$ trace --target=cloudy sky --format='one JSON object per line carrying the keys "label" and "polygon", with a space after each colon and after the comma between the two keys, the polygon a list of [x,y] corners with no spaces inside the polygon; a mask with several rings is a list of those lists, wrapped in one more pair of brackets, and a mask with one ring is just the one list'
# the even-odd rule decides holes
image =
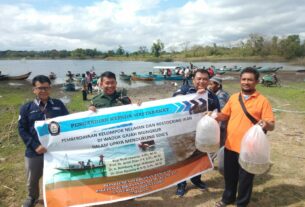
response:
{"label": "cloudy sky", "polygon": [[305,0],[278,0],[274,1],[262,0],[249,1],[244,0],[124,0],[0,0],[0,50],[38,50],[63,49],[72,50],[78,48],[96,48],[102,51],[106,51],[110,49],[116,49],[120,44],[126,51],[136,51],[141,45],[150,48],[153,42],[160,39],[168,50],[172,49],[179,50],[186,44],[191,45],[197,44],[206,45],[214,43],[221,45],[233,44],[247,38],[250,33],[255,33],[269,37],[273,35],[284,36],[291,34],[299,34],[303,40],[305,36]]}

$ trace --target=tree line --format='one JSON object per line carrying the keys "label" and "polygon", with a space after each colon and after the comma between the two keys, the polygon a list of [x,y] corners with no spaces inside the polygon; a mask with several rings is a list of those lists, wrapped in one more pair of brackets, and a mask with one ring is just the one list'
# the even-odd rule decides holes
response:
{"label": "tree line", "polygon": [[145,46],[140,46],[137,51],[129,52],[123,48],[120,44],[117,49],[105,51],[100,51],[96,49],[86,49],[78,48],[72,51],[64,50],[29,51],[14,51],[12,50],[0,51],[0,58],[4,59],[17,58],[22,58],[37,59],[41,58],[54,59],[63,59],[67,58],[76,59],[98,58],[103,59],[109,57],[140,57],[144,58],[154,57],[159,58],[163,56],[170,57],[190,58],[195,57],[209,57],[213,56],[222,57],[250,57],[254,56],[267,57],[271,56],[284,58],[288,60],[305,56],[305,41],[302,42],[299,35],[290,35],[286,37],[280,38],[278,36],[274,36],[271,38],[266,38],[257,34],[250,34],[247,39],[238,43],[233,46],[219,46],[215,43],[212,45],[194,45],[190,46],[188,41],[181,44],[182,50],[175,47],[170,47],[168,52],[164,50],[165,46],[163,42],[160,39],[153,43],[150,49]]}

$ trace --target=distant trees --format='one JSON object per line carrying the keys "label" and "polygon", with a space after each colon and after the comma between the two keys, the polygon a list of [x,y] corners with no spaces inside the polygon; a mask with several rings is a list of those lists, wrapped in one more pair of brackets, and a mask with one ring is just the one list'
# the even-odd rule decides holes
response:
{"label": "distant trees", "polygon": [[219,56],[226,57],[250,57],[254,56],[267,57],[271,56],[274,57],[281,57],[287,59],[291,59],[305,56],[305,42],[300,39],[299,35],[290,35],[286,37],[281,37],[275,36],[271,37],[267,37],[257,34],[250,34],[248,38],[233,46],[220,46],[215,43],[211,45],[193,45],[191,46],[189,41],[184,42],[179,45],[180,51],[174,46],[169,47],[167,52],[164,51],[164,43],[159,39],[152,44],[150,52],[146,46],[140,46],[135,52],[127,52],[120,44],[117,49],[111,50],[111,49],[105,52],[98,51],[97,49],[88,49],[78,48],[72,51],[62,50],[30,51],[11,51],[13,50],[0,51],[0,58],[48,58],[53,59],[68,58],[77,59],[96,58],[119,57],[135,57],[140,56],[148,58],[152,56],[159,58],[161,54],[167,57],[184,57],[188,58],[193,57]]}
{"label": "distant trees", "polygon": [[295,57],[299,57],[303,55],[304,55],[304,46],[302,49],[302,47],[299,35],[291,35],[286,38],[287,39],[282,39],[279,43],[279,50],[281,55],[288,59],[290,59]]}
{"label": "distant trees", "polygon": [[160,57],[161,53],[162,52],[164,48],[164,44],[162,43],[160,39],[158,39],[157,42],[153,43],[152,47],[151,48],[151,53],[156,57]]}
{"label": "distant trees", "polygon": [[116,51],[116,55],[117,55],[121,56],[125,54],[125,51],[121,45],[119,45],[118,49]]}

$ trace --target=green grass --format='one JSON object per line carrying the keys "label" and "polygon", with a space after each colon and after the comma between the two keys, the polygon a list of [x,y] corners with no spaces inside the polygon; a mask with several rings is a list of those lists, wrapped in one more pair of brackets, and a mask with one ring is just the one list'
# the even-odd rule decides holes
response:
{"label": "green grass", "polygon": [[[0,206],[20,206],[26,194],[25,180],[24,175],[24,145],[17,132],[17,123],[19,108],[26,100],[30,100],[34,97],[31,91],[30,86],[26,87],[12,87],[2,84],[0,87],[0,94],[3,98],[0,98],[0,110],[1,114],[0,125],[0,157],[2,161],[0,161]],[[260,85],[257,87],[260,92],[271,100],[273,107],[301,111],[305,111],[305,83],[288,83],[281,87],[264,87]],[[66,94],[72,99],[68,105],[68,110],[72,113],[87,110],[90,101],[82,101],[82,96],[81,92],[74,92]],[[272,198],[273,192],[264,185],[261,190],[258,185],[256,190],[262,193],[255,193],[253,197],[255,203],[263,203],[268,205],[268,199]],[[228,91],[231,94],[240,91],[240,87],[238,81],[224,81],[224,90]],[[277,140],[273,146],[274,150],[274,154],[280,152],[284,153],[284,147],[283,149],[277,146],[278,142]],[[283,186],[282,190],[285,190],[286,186],[282,182],[282,177],[276,179],[275,185]],[[279,163],[286,164],[281,162],[282,156],[275,156],[273,160]],[[287,195],[276,190],[275,195],[279,197]],[[288,174],[292,171],[284,166],[282,169],[286,171],[282,174]],[[304,148],[299,147],[299,142],[294,147],[300,150]],[[283,206],[282,199],[278,202],[279,206]],[[264,178],[264,182],[271,182],[271,180]],[[284,146],[292,146],[288,141]],[[280,142],[286,141],[287,139],[282,138]],[[303,174],[299,175],[302,179],[304,178]],[[263,194],[263,192],[267,192],[271,195]],[[88,98],[92,98],[91,94]],[[265,200],[262,202],[257,200]],[[278,170],[275,174],[280,172]]]}
{"label": "green grass", "polygon": [[[278,108],[279,107],[282,109],[297,111],[305,111],[305,82],[293,82],[291,83],[286,83],[280,87],[267,87],[263,86],[260,84],[257,85],[257,90],[262,94],[268,98],[274,108]],[[231,94],[235,93],[240,91],[240,86],[238,82],[239,81],[229,82],[225,82],[224,80],[224,90],[225,90]]]}
{"label": "green grass", "polygon": [[[88,110],[88,106],[90,105],[90,101],[83,101],[82,98],[82,93],[80,92],[70,92],[72,93],[68,93],[70,97],[70,101],[68,105],[67,106],[69,113],[73,113],[83,111]],[[92,95],[90,95],[88,97],[92,98]]]}

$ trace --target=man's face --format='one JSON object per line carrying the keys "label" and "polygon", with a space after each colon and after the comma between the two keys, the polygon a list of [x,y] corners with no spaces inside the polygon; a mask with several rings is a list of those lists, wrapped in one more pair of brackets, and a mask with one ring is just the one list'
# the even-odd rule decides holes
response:
{"label": "man's face", "polygon": [[241,90],[245,93],[253,93],[255,90],[255,88],[258,82],[259,81],[255,79],[255,75],[252,73],[246,73],[242,74],[242,75],[240,79]]}
{"label": "man's face", "polygon": [[116,80],[112,78],[103,77],[102,81],[101,82],[101,87],[103,90],[104,94],[109,95],[111,95],[115,93],[117,84]]}
{"label": "man's face", "polygon": [[218,91],[219,87],[219,85],[213,81],[210,81],[208,87],[212,92],[216,93]]}
{"label": "man's face", "polygon": [[36,81],[35,86],[33,88],[33,93],[37,96],[39,100],[43,101],[47,101],[49,98],[49,97],[51,90],[50,84],[46,82],[42,83],[38,81]]}
{"label": "man's face", "polygon": [[193,84],[196,89],[197,90],[202,89],[206,89],[208,86],[209,82],[209,78],[208,74],[204,73],[197,72],[194,78],[193,79]]}

